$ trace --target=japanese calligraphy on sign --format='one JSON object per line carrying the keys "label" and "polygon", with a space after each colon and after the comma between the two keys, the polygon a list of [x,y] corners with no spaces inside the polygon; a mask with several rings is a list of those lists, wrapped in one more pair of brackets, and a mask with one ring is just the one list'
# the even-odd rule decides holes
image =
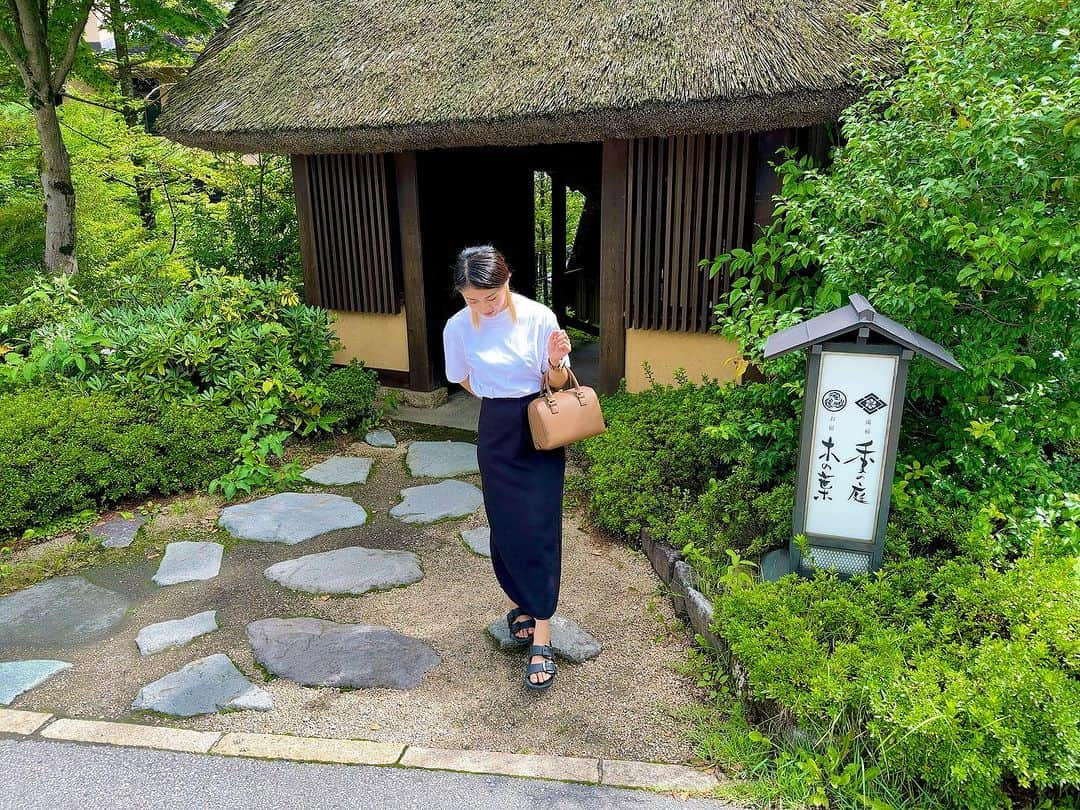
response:
{"label": "japanese calligraphy on sign", "polygon": [[814,412],[813,436],[806,496],[805,530],[807,534],[867,542],[874,542],[888,434],[890,405],[898,364],[897,356],[822,351],[817,391],[819,395]]}

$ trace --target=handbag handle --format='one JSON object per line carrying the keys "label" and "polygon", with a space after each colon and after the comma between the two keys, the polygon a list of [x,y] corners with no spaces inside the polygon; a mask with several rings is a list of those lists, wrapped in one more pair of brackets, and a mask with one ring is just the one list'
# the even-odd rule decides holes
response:
{"label": "handbag handle", "polygon": [[[580,384],[570,367],[564,367],[568,374],[568,383],[572,382],[576,393],[580,396]],[[549,397],[553,394],[548,377],[549,371],[545,370],[543,375],[544,393]],[[564,390],[570,386],[565,385],[558,390]]]}
{"label": "handbag handle", "polygon": [[[543,382],[544,386],[543,395],[546,403],[549,409],[552,413],[558,413],[558,406],[548,378],[548,372],[546,369],[543,375]],[[581,388],[580,384],[572,370],[568,367],[565,367],[569,377],[568,382],[573,382],[573,393],[581,407],[586,407],[585,393]],[[566,386],[559,390],[566,390]]]}

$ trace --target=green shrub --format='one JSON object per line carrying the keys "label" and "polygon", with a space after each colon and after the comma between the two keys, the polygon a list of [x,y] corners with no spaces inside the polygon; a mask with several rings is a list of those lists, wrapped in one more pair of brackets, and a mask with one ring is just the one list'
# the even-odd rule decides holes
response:
{"label": "green shrub", "polygon": [[[893,79],[868,78],[865,95],[843,111],[843,143],[825,169],[789,153],[777,168],[784,181],[773,221],[749,250],[735,250],[714,262],[738,276],[718,313],[725,336],[738,341],[759,362],[765,340],[775,330],[844,304],[851,293],[864,293],[879,311],[950,349],[965,369],[959,372],[919,359],[911,364],[893,497],[895,509],[933,511],[943,504],[980,512],[981,546],[993,558],[1028,552],[1024,520],[1045,508],[1044,494],[1080,491],[1080,471],[1074,444],[1080,436],[1080,273],[1080,176],[1080,140],[1079,5],[1051,0],[891,2],[881,4],[884,21],[897,43],[903,70]],[[803,356],[798,353],[761,364],[766,375],[788,383],[802,378]]]}
{"label": "green shrub", "polygon": [[784,708],[814,740],[827,741],[848,733],[913,794],[926,793],[958,809],[1008,807],[1007,793],[1018,790],[1033,793],[1080,788],[1080,599],[1080,567],[1074,559],[1023,559],[1002,571],[964,559],[918,558],[887,565],[878,577],[845,582],[820,573],[815,579],[790,578],[730,592],[717,602],[717,627],[747,670],[751,692]]}
{"label": "green shrub", "polygon": [[249,167],[238,155],[220,154],[214,156],[214,167],[223,198],[217,202],[195,199],[184,211],[184,246],[196,266],[203,269],[223,268],[230,273],[252,279],[265,278],[284,281],[297,288],[302,282],[297,221],[289,158],[276,155],[259,155],[255,165]]}
{"label": "green shrub", "polygon": [[797,454],[797,401],[792,392],[771,384],[720,385],[713,380],[691,385],[684,377],[674,386],[655,385],[636,395],[622,391],[602,401],[609,431],[582,443],[589,466],[588,485],[591,509],[599,526],[628,537],[647,527],[654,537],[694,554],[707,580],[720,573],[717,567],[728,560],[724,550],[731,548],[742,554],[756,554],[785,543],[790,524],[790,491]]}
{"label": "green shrub", "polygon": [[231,466],[231,458],[239,440],[239,433],[229,425],[223,411],[206,406],[194,407],[142,398],[123,398],[105,393],[81,394],[43,388],[31,388],[0,397],[0,476],[0,536],[12,534],[86,508],[100,508],[129,496],[173,492],[201,486]]}
{"label": "green shrub", "polygon": [[374,400],[379,386],[378,377],[374,371],[366,369],[363,362],[354,359],[346,366],[334,369],[327,375],[324,383],[326,390],[326,399],[323,406],[323,412],[329,415],[338,417],[340,425],[349,427],[358,426],[365,428],[374,427],[382,413]]}
{"label": "green shrub", "polygon": [[237,422],[247,425],[263,417],[267,409],[282,426],[307,432],[330,425],[318,412],[326,393],[319,385],[329,369],[335,340],[325,310],[304,306],[291,286],[283,282],[253,281],[216,272],[200,273],[163,304],[132,304],[95,310],[83,305],[68,287],[42,280],[21,303],[0,310],[0,335],[16,348],[7,354],[0,369],[0,390],[61,376],[90,390],[192,403],[202,402],[226,408]]}
{"label": "green shrub", "polygon": [[32,199],[20,199],[0,207],[0,306],[17,301],[27,285],[44,272],[42,253],[44,241],[44,224],[40,202]]}

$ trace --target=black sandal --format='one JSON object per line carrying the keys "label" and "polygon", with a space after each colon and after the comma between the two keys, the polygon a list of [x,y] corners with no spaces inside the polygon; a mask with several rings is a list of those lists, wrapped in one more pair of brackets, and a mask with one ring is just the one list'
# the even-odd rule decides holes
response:
{"label": "black sandal", "polygon": [[517,636],[518,632],[524,629],[535,628],[535,620],[532,618],[522,620],[517,619],[526,612],[520,606],[508,612],[506,618],[510,632],[511,640],[517,647],[523,647],[529,644],[532,638],[531,634],[521,637]]}
{"label": "black sandal", "polygon": [[[551,646],[532,644],[530,652],[530,661],[533,656],[542,656],[545,660],[540,663],[527,663],[525,672],[524,681],[526,687],[535,691],[541,691],[550,687],[557,674],[557,667],[554,660],[554,655]],[[533,674],[545,673],[551,676],[539,683],[533,683],[530,678]]]}

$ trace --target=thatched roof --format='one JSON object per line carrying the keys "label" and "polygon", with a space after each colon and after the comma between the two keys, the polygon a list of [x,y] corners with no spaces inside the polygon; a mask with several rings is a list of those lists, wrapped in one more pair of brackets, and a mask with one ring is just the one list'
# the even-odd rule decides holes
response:
{"label": "thatched roof", "polygon": [[895,64],[882,42],[867,43],[847,16],[871,12],[874,0],[322,0],[241,0],[185,78],[170,90],[159,125],[164,135],[183,143],[212,149],[293,153],[400,150],[488,144],[514,145],[799,126],[832,118],[856,96],[851,67],[867,63],[877,72]]}

